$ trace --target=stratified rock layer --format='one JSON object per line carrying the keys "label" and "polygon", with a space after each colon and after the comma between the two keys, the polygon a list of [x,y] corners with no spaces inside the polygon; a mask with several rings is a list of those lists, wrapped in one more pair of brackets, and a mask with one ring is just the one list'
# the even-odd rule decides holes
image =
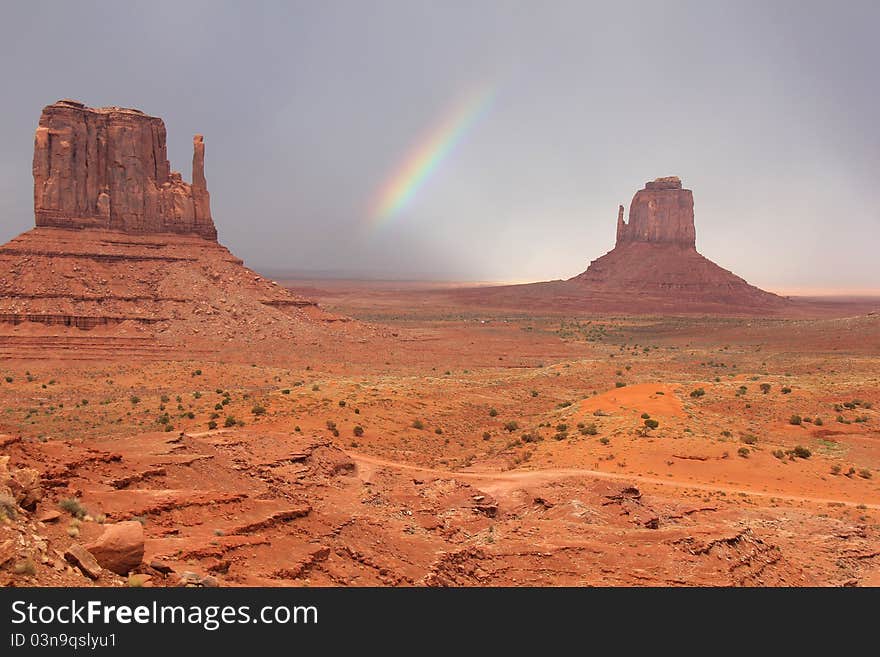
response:
{"label": "stratified rock layer", "polygon": [[215,241],[217,234],[212,220],[204,169],[204,142],[201,135],[194,136],[193,184],[184,183],[180,174],[171,170],[167,159],[165,126],[160,118],[149,116],[138,110],[117,107],[89,108],[76,101],[62,100],[44,108],[36,131],[33,166],[36,225],[66,228],[102,228],[134,233],[166,232],[194,234]]}

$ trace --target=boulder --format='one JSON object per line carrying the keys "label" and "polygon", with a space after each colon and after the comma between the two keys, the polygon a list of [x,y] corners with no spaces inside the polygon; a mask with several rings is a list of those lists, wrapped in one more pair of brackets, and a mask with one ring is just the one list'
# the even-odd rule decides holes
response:
{"label": "boulder", "polygon": [[126,575],[132,570],[141,565],[144,552],[144,533],[142,524],[137,521],[126,521],[104,526],[104,531],[95,542],[85,546],[101,566],[119,575]]}

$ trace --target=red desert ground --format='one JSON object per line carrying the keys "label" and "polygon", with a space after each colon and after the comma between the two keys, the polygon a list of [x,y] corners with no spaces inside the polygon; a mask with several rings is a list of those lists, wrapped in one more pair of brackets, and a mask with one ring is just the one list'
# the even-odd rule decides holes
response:
{"label": "red desert ground", "polygon": [[205,140],[195,137],[191,184],[169,168],[164,121],[129,108],[92,108],[68,99],[44,108],[36,133],[33,164],[35,227],[0,246],[0,584],[20,586],[709,585],[880,585],[880,320],[878,299],[782,297],[759,289],[697,252],[693,192],[673,175],[646,182],[616,219],[616,246],[569,280],[496,286],[265,279],[218,242],[204,172]]}

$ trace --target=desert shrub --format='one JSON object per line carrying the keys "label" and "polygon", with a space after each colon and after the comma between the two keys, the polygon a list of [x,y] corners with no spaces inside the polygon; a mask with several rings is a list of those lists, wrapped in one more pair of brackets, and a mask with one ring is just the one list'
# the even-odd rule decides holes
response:
{"label": "desert shrub", "polygon": [[498,415],[498,411],[494,408],[490,408],[488,412],[489,416],[491,417],[495,417]]}
{"label": "desert shrub", "polygon": [[617,388],[621,388],[626,386],[626,383],[622,381],[619,381],[615,382],[615,387]]}
{"label": "desert shrub", "polygon": [[424,424],[420,419],[419,421],[418,419],[413,421],[412,425],[414,429],[420,430],[424,429]]}
{"label": "desert shrub", "polygon": [[872,474],[870,470],[866,468],[860,470],[858,474],[862,478],[866,479],[870,479],[872,476]]}
{"label": "desert shrub", "polygon": [[705,395],[705,390],[702,388],[698,388],[692,391],[691,390],[690,396],[693,398],[699,398]]}
{"label": "desert shrub", "polygon": [[504,427],[507,431],[512,433],[512,432],[516,431],[519,427],[518,422],[512,420],[505,423]]}
{"label": "desert shrub", "polygon": [[139,403],[141,401],[139,397],[135,395],[134,395],[130,397],[130,400],[131,404],[135,405]]}
{"label": "desert shrub", "polygon": [[257,416],[264,415],[266,414],[266,408],[260,405],[254,405],[251,410],[252,414],[253,414]]}
{"label": "desert shrub", "polygon": [[230,415],[231,416],[227,416],[224,422],[224,427],[228,428],[231,427],[235,426],[237,423],[236,419],[232,416]]}
{"label": "desert shrub", "polygon": [[599,432],[595,423],[590,423],[580,428],[580,433],[583,435],[595,435]]}
{"label": "desert shrub", "polygon": [[802,424],[802,420],[801,416],[797,414],[793,414],[789,419],[789,423],[793,425],[800,425]]}
{"label": "desert shrub", "polygon": [[608,437],[604,437],[604,436],[600,438],[599,441],[602,445],[607,445],[610,443],[610,439]]}
{"label": "desert shrub", "polygon": [[12,571],[17,575],[32,576],[36,574],[36,567],[34,561],[29,557],[16,563]]}
{"label": "desert shrub", "polygon": [[4,518],[15,519],[17,516],[18,510],[18,506],[14,499],[10,496],[4,494],[0,496],[0,521]]}
{"label": "desert shrub", "polygon": [[200,376],[202,375],[202,371],[201,369],[197,369],[192,372],[192,376]]}
{"label": "desert shrub", "polygon": [[522,442],[527,443],[536,443],[541,441],[544,439],[538,433],[532,432],[524,433],[521,437]]}
{"label": "desert shrub", "polygon": [[207,425],[209,430],[213,430],[217,428],[217,422],[214,420],[210,420]]}
{"label": "desert shrub", "polygon": [[642,419],[649,419],[650,417],[650,415],[649,414],[645,412],[646,413],[642,413],[641,416]]}
{"label": "desert shrub", "polygon": [[281,393],[285,395],[289,395],[291,392],[291,390],[289,389],[285,389],[281,390]]}
{"label": "desert shrub", "polygon": [[561,423],[557,424],[556,429],[559,432],[567,432],[568,430],[568,425],[564,423]]}
{"label": "desert shrub", "polygon": [[338,405],[341,407],[345,407],[346,405],[346,401],[344,400],[339,400]]}
{"label": "desert shrub", "polygon": [[810,458],[812,454],[809,449],[800,445],[797,445],[789,452],[792,456],[797,458],[806,459]]}
{"label": "desert shrub", "polygon": [[67,498],[59,502],[59,508],[68,513],[75,518],[81,519],[87,515],[87,511],[77,498]]}
{"label": "desert shrub", "polygon": [[190,411],[186,413],[186,417],[189,419],[195,419],[195,413],[191,411]]}
{"label": "desert shrub", "polygon": [[444,434],[443,433],[443,431],[441,427],[437,427],[436,429],[435,427],[435,434],[440,435]]}
{"label": "desert shrub", "polygon": [[335,422],[331,420],[327,420],[325,424],[327,428],[331,431],[337,430],[337,426]]}
{"label": "desert shrub", "polygon": [[363,435],[364,431],[363,427],[359,425],[355,425],[353,429],[353,431],[354,435],[359,437]]}
{"label": "desert shrub", "polygon": [[740,457],[747,458],[749,457],[750,451],[747,447],[740,447],[737,451],[737,452]]}
{"label": "desert shrub", "polygon": [[484,431],[486,432],[483,432],[482,437],[484,441],[487,441],[491,439],[491,435],[488,431]]}
{"label": "desert shrub", "polygon": [[776,458],[781,460],[784,459],[785,455],[784,451],[780,449],[777,449],[772,452],[773,456]]}
{"label": "desert shrub", "polygon": [[760,388],[763,394],[768,394],[771,388],[771,385],[767,383],[762,383],[761,385],[760,383]]}
{"label": "desert shrub", "polygon": [[816,417],[814,420],[814,425],[819,426],[825,425],[821,417]]}
{"label": "desert shrub", "polygon": [[315,384],[314,384],[311,389],[313,391],[319,391],[320,389],[319,385]]}
{"label": "desert shrub", "polygon": [[170,400],[169,396],[165,394],[163,394],[162,396],[161,394],[160,401],[163,403],[168,403]]}
{"label": "desert shrub", "polygon": [[564,440],[568,438],[568,433],[566,432],[557,432],[554,436],[554,440],[560,441]]}
{"label": "desert shrub", "polygon": [[830,470],[832,475],[839,475],[842,469],[840,465],[839,464],[835,464],[831,466],[831,470]]}
{"label": "desert shrub", "polygon": [[659,426],[659,422],[657,420],[653,419],[645,419],[644,422],[644,426],[648,429],[655,429]]}
{"label": "desert shrub", "polygon": [[559,403],[556,408],[566,408],[571,406],[572,405],[572,401],[566,401]]}
{"label": "desert shrub", "polygon": [[539,396],[539,392],[536,390],[532,390],[530,394],[531,394],[531,397],[537,397]]}
{"label": "desert shrub", "polygon": [[784,394],[790,394],[792,391],[793,390],[789,387],[784,387],[781,389],[781,393]]}
{"label": "desert shrub", "polygon": [[219,403],[217,403],[216,405],[215,403],[214,410],[217,411],[222,410],[223,408],[223,404]]}
{"label": "desert shrub", "polygon": [[758,438],[751,434],[745,434],[741,436],[741,441],[747,445],[754,445],[758,443]]}

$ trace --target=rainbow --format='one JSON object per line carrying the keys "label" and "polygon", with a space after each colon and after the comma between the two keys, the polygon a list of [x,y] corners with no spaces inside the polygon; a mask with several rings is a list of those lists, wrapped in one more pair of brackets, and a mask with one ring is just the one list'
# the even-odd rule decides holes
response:
{"label": "rainbow", "polygon": [[487,112],[495,95],[495,87],[484,87],[467,94],[447,112],[443,119],[424,135],[388,180],[381,187],[372,205],[369,220],[372,227],[378,227],[386,223],[398,214],[424,185],[429,178],[462,140],[468,132]]}

